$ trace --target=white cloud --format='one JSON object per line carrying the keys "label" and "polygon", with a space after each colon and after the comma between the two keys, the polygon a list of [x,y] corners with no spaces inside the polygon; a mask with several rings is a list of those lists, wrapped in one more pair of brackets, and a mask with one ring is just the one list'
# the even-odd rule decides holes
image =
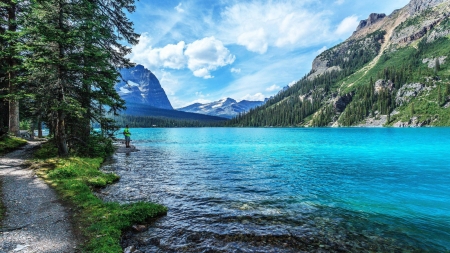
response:
{"label": "white cloud", "polygon": [[295,80],[291,82],[287,85],[290,87],[294,86],[298,81],[295,81]]}
{"label": "white cloud", "polygon": [[193,71],[194,76],[199,77],[203,77],[201,78],[208,79],[212,78],[214,77],[210,75],[209,70],[205,68],[203,68]]}
{"label": "white cloud", "polygon": [[257,93],[253,95],[248,94],[241,98],[241,100],[256,101],[264,101],[265,97],[262,93]]}
{"label": "white cloud", "polygon": [[266,91],[273,92],[271,91],[276,91],[281,89],[281,87],[275,84],[271,86],[266,89]]}
{"label": "white cloud", "polygon": [[237,44],[244,46],[250,51],[255,52],[262,54],[266,52],[268,47],[268,43],[267,41],[266,34],[263,28],[259,28],[258,30],[245,32],[240,35],[237,39]]}
{"label": "white cloud", "polygon": [[354,31],[356,30],[356,28],[358,25],[359,24],[358,17],[354,15],[347,17],[343,20],[341,22],[338,26],[335,32],[337,35],[346,37]]}
{"label": "white cloud", "polygon": [[323,42],[325,39],[330,40],[329,34],[329,21],[325,17],[329,12],[315,12],[307,10],[304,6],[305,1],[252,1],[250,2],[241,2],[225,8],[221,14],[222,18],[222,22],[219,26],[222,41],[224,41],[228,44],[236,44],[244,46],[247,50],[262,54],[266,53],[271,46],[278,47],[292,47],[296,48],[306,46]]}
{"label": "white cloud", "polygon": [[151,39],[146,32],[141,35],[139,43],[133,47],[133,51],[130,57],[132,61],[139,63],[150,69],[161,68],[180,69],[189,68],[192,72],[194,76],[200,77],[206,79],[213,78],[210,72],[222,67],[233,63],[235,58],[219,39],[218,40],[213,37],[209,37],[194,41],[193,43],[186,45],[184,41],[181,41],[176,44],[169,44],[161,48],[153,48],[151,44]]}
{"label": "white cloud", "polygon": [[241,71],[241,69],[239,68],[231,68],[230,72],[231,70],[231,73],[240,73]]}
{"label": "white cloud", "polygon": [[340,5],[341,5],[346,1],[344,0],[336,0],[335,3],[335,4]]}
{"label": "white cloud", "polygon": [[183,52],[185,47],[185,43],[184,41],[180,41],[177,45],[171,44],[167,45],[163,48],[159,49],[159,57],[164,67],[166,67],[174,69],[180,69],[184,67],[185,63],[185,58],[183,54]]}
{"label": "white cloud", "polygon": [[142,64],[148,68],[158,67],[162,67],[176,69],[180,69],[184,68],[186,64],[186,60],[183,52],[185,47],[185,41],[180,41],[177,45],[169,44],[162,48],[153,48],[151,44],[151,39],[147,33],[143,33],[139,39],[139,43],[132,48],[132,53],[130,57],[132,61]]}
{"label": "white cloud", "polygon": [[182,13],[186,11],[183,9],[182,9],[181,5],[182,7],[182,3],[180,3],[174,8],[178,13]]}
{"label": "white cloud", "polygon": [[210,71],[213,71],[220,67],[228,65],[234,62],[235,56],[231,54],[229,50],[225,47],[221,41],[216,39],[213,37],[207,37],[187,45],[186,49],[184,53],[188,60],[187,64],[189,69],[193,72],[195,76],[206,78],[204,79],[212,78]]}

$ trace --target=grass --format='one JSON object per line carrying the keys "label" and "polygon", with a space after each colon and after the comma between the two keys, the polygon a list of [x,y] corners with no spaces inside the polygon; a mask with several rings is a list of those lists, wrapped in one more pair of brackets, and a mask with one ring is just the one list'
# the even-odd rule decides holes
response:
{"label": "grass", "polygon": [[16,149],[21,146],[25,145],[28,142],[25,140],[20,138],[8,136],[4,136],[0,138],[0,155],[3,155]]}
{"label": "grass", "polygon": [[118,203],[107,203],[98,198],[93,194],[93,190],[99,187],[103,187],[119,180],[118,176],[114,174],[104,173],[99,170],[103,160],[102,158],[88,158],[74,157],[62,159],[63,158],[50,158],[42,159],[43,157],[51,155],[54,149],[49,143],[35,154],[39,158],[33,162],[32,167],[36,168],[38,175],[46,180],[49,184],[53,186],[63,199],[73,206],[75,210],[74,217],[76,225],[86,240],[82,246],[83,250],[87,252],[122,252],[120,241],[122,231],[137,223],[142,223],[159,216],[167,213],[167,208],[158,204],[143,202],[122,205]]}

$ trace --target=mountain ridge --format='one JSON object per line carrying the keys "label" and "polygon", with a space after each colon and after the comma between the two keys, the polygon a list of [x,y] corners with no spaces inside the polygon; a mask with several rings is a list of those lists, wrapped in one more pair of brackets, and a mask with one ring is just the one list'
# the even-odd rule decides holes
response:
{"label": "mountain ridge", "polygon": [[207,103],[201,104],[203,103],[196,103],[180,108],[175,109],[177,110],[187,112],[197,113],[209,115],[222,117],[230,119],[242,113],[248,112],[249,110],[261,105],[265,102],[263,101],[253,101],[243,100],[238,102],[231,98],[225,98],[218,101]]}
{"label": "mountain ridge", "polygon": [[[390,15],[380,14],[371,14],[367,20],[363,20],[352,35],[345,41],[323,52],[314,59],[311,72],[286,91],[282,92],[259,108],[233,121],[230,125],[257,126],[400,126],[450,125],[448,106],[450,99],[450,67],[448,62],[450,43],[449,0],[414,0],[401,9],[393,11]],[[407,96],[407,103],[396,103],[398,96]],[[410,89],[404,93],[402,89]],[[430,68],[430,62],[435,64]]]}

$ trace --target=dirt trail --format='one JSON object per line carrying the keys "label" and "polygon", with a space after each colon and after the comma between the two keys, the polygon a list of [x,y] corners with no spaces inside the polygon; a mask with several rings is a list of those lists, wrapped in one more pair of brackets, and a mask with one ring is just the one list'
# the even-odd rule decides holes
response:
{"label": "dirt trail", "polygon": [[77,240],[73,233],[67,210],[61,205],[55,192],[29,169],[24,166],[25,161],[30,158],[34,148],[38,146],[41,142],[30,142],[25,147],[8,154],[0,158],[0,179],[2,182],[3,202],[6,208],[6,215],[0,230],[0,252],[77,252]]}

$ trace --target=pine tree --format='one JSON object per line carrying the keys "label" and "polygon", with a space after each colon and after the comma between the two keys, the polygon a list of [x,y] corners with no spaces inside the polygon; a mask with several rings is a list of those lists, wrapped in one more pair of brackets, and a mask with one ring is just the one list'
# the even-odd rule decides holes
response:
{"label": "pine tree", "polygon": [[53,0],[40,0],[33,3],[32,12],[27,22],[26,66],[30,73],[30,78],[36,86],[35,102],[36,114],[42,117],[54,134],[60,157],[68,155],[69,146],[73,148],[79,145],[85,145],[89,138],[91,122],[97,122],[105,133],[110,134],[115,128],[112,119],[105,117],[106,109],[114,113],[124,108],[124,102],[113,88],[119,77],[118,68],[133,66],[125,56],[130,53],[130,49],[118,43],[123,40],[131,44],[137,43],[137,34],[133,33],[132,24],[127,18],[123,10],[134,11],[134,1],[130,0],[113,1],[103,0],[81,0],[77,1]]}
{"label": "pine tree", "polygon": [[434,70],[436,76],[439,70],[440,72],[440,65],[439,58],[436,58],[435,61],[435,67]]}
{"label": "pine tree", "polygon": [[[2,15],[0,32],[1,36],[2,46],[1,54],[0,58],[2,59],[2,73],[0,77],[2,80],[6,101],[8,103],[6,115],[8,122],[8,128],[11,133],[17,136],[19,135],[19,98],[18,93],[19,89],[17,80],[18,58],[17,48],[18,32],[17,34],[18,22],[17,15],[18,9],[18,5],[16,1],[10,0],[8,1],[3,1],[0,7],[0,12]],[[4,106],[5,110],[6,106]]]}

